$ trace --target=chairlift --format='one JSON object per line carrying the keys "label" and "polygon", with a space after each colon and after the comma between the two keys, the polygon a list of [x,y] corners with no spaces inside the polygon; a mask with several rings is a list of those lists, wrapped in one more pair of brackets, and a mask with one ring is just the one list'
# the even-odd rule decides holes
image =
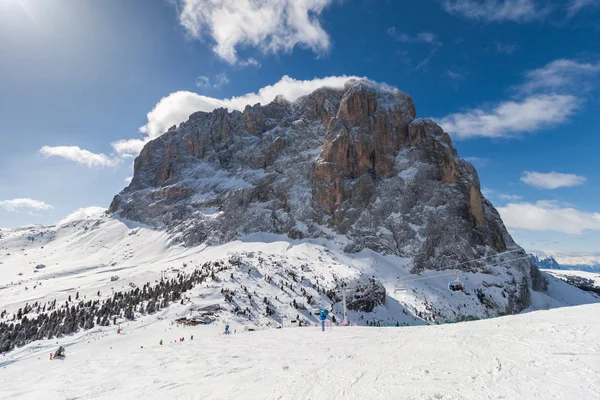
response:
{"label": "chairlift", "polygon": [[464,286],[457,273],[456,278],[455,280],[451,281],[448,285],[448,289],[453,292],[464,291]]}
{"label": "chairlift", "polygon": [[403,292],[407,291],[407,287],[402,283],[401,284],[400,279],[398,276],[394,292]]}

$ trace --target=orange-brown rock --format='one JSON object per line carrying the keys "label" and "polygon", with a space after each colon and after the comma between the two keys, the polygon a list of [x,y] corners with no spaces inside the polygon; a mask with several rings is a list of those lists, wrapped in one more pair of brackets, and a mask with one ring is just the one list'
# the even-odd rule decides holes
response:
{"label": "orange-brown rock", "polygon": [[469,193],[469,210],[475,226],[479,229],[483,229],[485,226],[485,219],[483,206],[481,193],[477,187],[471,185]]}
{"label": "orange-brown rock", "polygon": [[[345,200],[345,196],[352,200],[352,192],[345,194],[338,184],[326,185],[323,180],[331,180],[334,175],[335,180],[356,179],[368,174],[375,179],[382,179],[394,174],[395,157],[399,149],[403,147],[409,123],[414,119],[414,106],[411,101],[393,101],[406,95],[399,92],[383,95],[367,85],[359,85],[346,92],[341,100],[338,113],[329,123],[322,150],[315,167],[313,178],[313,201],[334,215],[335,207]],[[336,201],[329,199],[332,194]],[[320,164],[330,165],[325,168]],[[391,102],[394,106],[388,107]],[[336,193],[332,192],[334,186]]]}

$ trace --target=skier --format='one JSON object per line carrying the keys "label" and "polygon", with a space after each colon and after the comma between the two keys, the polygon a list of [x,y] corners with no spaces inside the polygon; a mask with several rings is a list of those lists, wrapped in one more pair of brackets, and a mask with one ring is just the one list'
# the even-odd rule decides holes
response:
{"label": "skier", "polygon": [[161,339],[159,343],[161,345],[163,345],[163,340]]}
{"label": "skier", "polygon": [[193,336],[192,334],[190,340],[193,340]]}
{"label": "skier", "polygon": [[65,350],[63,346],[60,346],[58,350],[54,353],[53,358],[53,359],[60,358],[64,358],[65,356]]}
{"label": "skier", "polygon": [[228,335],[229,335],[229,326],[227,323],[225,329],[225,334]]}

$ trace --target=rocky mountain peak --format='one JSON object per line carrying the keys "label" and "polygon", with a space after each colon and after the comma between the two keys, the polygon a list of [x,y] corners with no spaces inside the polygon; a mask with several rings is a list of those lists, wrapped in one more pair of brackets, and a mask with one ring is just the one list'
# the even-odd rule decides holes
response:
{"label": "rocky mountain peak", "polygon": [[[482,195],[477,174],[473,166],[459,157],[448,134],[431,119],[416,119],[416,108],[410,96],[398,90],[365,81],[348,81],[344,88],[321,88],[291,103],[280,95],[267,105],[248,105],[243,112],[223,109],[192,114],[189,119],[146,145],[136,160],[131,184],[114,198],[109,210],[126,218],[170,230],[174,240],[188,245],[222,243],[253,232],[272,232],[293,238],[326,237],[344,242],[346,251],[353,252],[368,248],[375,251],[414,259],[414,272],[426,269],[442,269],[459,262],[518,248],[506,230],[497,211]],[[528,286],[543,289],[544,281],[528,259],[517,263]],[[465,269],[477,268],[476,264],[466,264]]]}

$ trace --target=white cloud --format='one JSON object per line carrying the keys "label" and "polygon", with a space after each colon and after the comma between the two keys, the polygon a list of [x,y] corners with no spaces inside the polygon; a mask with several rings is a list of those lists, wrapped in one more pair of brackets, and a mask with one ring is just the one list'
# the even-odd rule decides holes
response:
{"label": "white cloud", "polygon": [[126,177],[124,180],[124,182],[128,185],[130,184],[133,178],[133,176],[128,176],[130,177]]}
{"label": "white cloud", "polygon": [[525,22],[543,18],[549,13],[549,8],[541,8],[535,0],[445,0],[442,7],[449,13],[472,19],[493,22],[511,21],[516,22]]}
{"label": "white cloud", "polygon": [[267,104],[274,100],[277,95],[283,95],[288,101],[293,101],[302,96],[306,95],[323,86],[342,88],[349,79],[366,79],[354,76],[336,76],[306,80],[297,80],[284,75],[277,83],[263,87],[256,92],[226,99],[218,99],[200,95],[195,93],[184,91],[175,92],[161,99],[147,115],[148,120],[147,124],[141,127],[140,131],[147,135],[147,139],[153,139],[159,136],[172,126],[183,122],[193,113],[197,111],[209,112],[220,107],[242,111],[248,104],[252,105],[258,103]]}
{"label": "white cloud", "polygon": [[572,0],[569,5],[568,10],[569,16],[573,17],[572,16],[580,12],[582,9],[593,6],[600,6],[600,0]]}
{"label": "white cloud", "polygon": [[404,33],[398,33],[395,27],[392,27],[387,29],[387,33],[397,41],[404,42],[410,42],[414,40],[408,35]]}
{"label": "white cloud", "polygon": [[556,202],[548,201],[539,201],[534,204],[525,202],[521,203],[511,203],[503,207],[497,208],[506,226],[510,228],[517,228],[540,231],[553,231],[562,232],[568,234],[580,234],[585,231],[590,230],[600,230],[600,213],[595,213],[583,212],[573,208],[567,207],[560,207]]}
{"label": "white cloud", "polygon": [[409,35],[404,33],[398,32],[394,26],[386,30],[389,35],[397,41],[407,43],[425,43],[434,45],[438,46],[442,44],[441,43],[435,34],[430,32],[422,32],[414,36]]}
{"label": "white cloud", "polygon": [[121,140],[111,143],[111,145],[118,155],[122,157],[126,157],[130,156],[134,154],[136,155],[140,153],[143,147],[147,142],[149,140],[143,139],[129,139],[127,140]]}
{"label": "white cloud", "polygon": [[514,44],[508,43],[496,42],[496,51],[499,53],[510,55],[514,53],[518,48],[518,46]]}
{"label": "white cloud", "polygon": [[[281,95],[289,101],[294,101],[300,97],[309,94],[315,90],[322,87],[343,88],[346,82],[353,79],[367,79],[363,77],[351,76],[333,76],[308,80],[297,80],[284,75],[277,83],[263,87],[256,92],[230,98],[222,99],[210,97],[187,91],[180,91],[172,93],[162,98],[147,115],[147,123],[138,129],[144,136],[141,138],[120,140],[112,143],[112,147],[120,158],[110,157],[103,154],[94,154],[74,146],[62,146],[58,148],[44,147],[41,151],[48,155],[58,155],[91,166],[109,166],[116,165],[125,157],[137,156],[147,142],[160,136],[170,128],[187,120],[190,115],[198,111],[210,112],[218,108],[225,108],[243,111],[246,105],[253,105],[257,103],[267,104],[273,101],[277,95]],[[389,86],[372,82],[384,89],[391,90]],[[228,77],[224,76],[220,80],[225,81]]]}
{"label": "white cloud", "polygon": [[586,86],[594,76],[600,73],[600,63],[585,63],[567,59],[559,59],[551,62],[540,68],[530,71],[526,73],[526,81],[517,88],[522,92],[528,93],[551,90],[552,91],[567,90],[569,93]]}
{"label": "white cloud", "polygon": [[223,73],[219,73],[216,78],[216,82],[214,85],[214,87],[218,88],[231,82],[230,81],[230,80],[226,73],[222,72]]}
{"label": "white cloud", "polygon": [[419,41],[427,43],[432,43],[437,42],[437,39],[435,34],[428,32],[422,32],[417,35],[418,42]]}
{"label": "white cloud", "polygon": [[196,78],[195,85],[199,88],[208,88],[211,86],[210,79],[209,77],[205,76],[199,76]]}
{"label": "white cloud", "polygon": [[415,67],[415,71],[423,70],[427,70],[426,69],[432,59],[435,55],[438,49],[434,48],[433,48],[425,59],[424,59]]}
{"label": "white cloud", "polygon": [[243,67],[248,66],[260,67],[261,65],[261,63],[257,60],[256,59],[252,57],[245,60],[241,61],[238,62],[238,65]]}
{"label": "white cloud", "polygon": [[291,52],[296,45],[311,49],[318,54],[328,50],[331,44],[328,35],[320,25],[319,17],[324,9],[334,1],[332,0],[178,0],[179,22],[192,38],[200,39],[211,38],[215,43],[213,50],[217,56],[231,64],[239,62],[237,51],[239,47],[254,47],[265,53]]}
{"label": "white cloud", "polygon": [[198,88],[205,89],[213,88],[217,89],[224,85],[230,83],[230,79],[225,72],[217,74],[215,83],[212,83],[210,78],[206,76],[201,76],[197,77],[195,83]]}
{"label": "white cloud", "polygon": [[489,199],[499,199],[509,201],[517,201],[522,199],[522,197],[518,195],[507,194],[501,193],[495,190],[485,187],[481,189],[481,191],[484,196]]}
{"label": "white cloud", "polygon": [[510,137],[523,132],[531,132],[560,123],[564,122],[579,108],[579,99],[573,95],[548,94],[529,96],[521,101],[505,101],[490,109],[477,108],[464,112],[451,114],[438,120],[441,126],[456,139],[464,139],[476,137],[489,137],[493,138]]}
{"label": "white cloud", "polygon": [[465,74],[463,73],[451,70],[447,70],[443,75],[447,77],[453,81],[459,81],[465,78]]}
{"label": "white cloud", "polygon": [[488,158],[476,157],[463,157],[463,159],[471,163],[480,167],[486,166],[490,161]]}
{"label": "white cloud", "polygon": [[25,209],[30,210],[34,210],[39,211],[48,210],[53,208],[52,206],[42,201],[35,200],[28,198],[14,198],[16,199],[6,200],[0,201],[0,207],[9,212],[18,212]]}
{"label": "white cloud", "polygon": [[491,189],[484,187],[481,188],[481,194],[482,192],[483,196],[489,199],[490,198],[493,196],[495,191]]}
{"label": "white cloud", "polygon": [[431,47],[429,54],[420,62],[415,66],[414,70],[417,71],[426,69],[431,60],[435,55],[438,49],[442,44],[434,33],[428,32],[422,32],[414,36],[411,36],[405,33],[397,32],[395,27],[387,28],[387,34],[397,41],[405,43],[425,43]]}
{"label": "white cloud", "polygon": [[511,201],[517,201],[522,199],[522,196],[499,193],[498,196],[499,197],[504,200]]}
{"label": "white cloud", "polygon": [[593,75],[600,74],[600,63],[583,63],[567,59],[559,59],[549,63],[542,67],[525,73],[525,81],[520,85],[516,86],[516,95],[514,99],[501,102],[491,107],[481,107],[466,111],[448,115],[439,119],[439,123],[450,133],[458,139],[477,137],[512,137],[524,132],[531,132],[565,122],[583,105],[585,99],[582,95],[585,89],[591,87]]}
{"label": "white cloud", "polygon": [[525,171],[520,180],[528,185],[544,189],[555,189],[563,187],[570,187],[582,185],[588,180],[585,177],[572,174],[568,174],[553,172],[545,173]]}
{"label": "white cloud", "polygon": [[91,167],[112,167],[119,164],[119,160],[115,158],[112,158],[104,154],[93,153],[87,150],[82,149],[77,146],[44,146],[40,149],[40,153],[47,157],[51,157],[53,156],[60,157]]}
{"label": "white cloud", "polygon": [[[211,111],[217,108],[227,106],[225,102],[221,100],[186,91],[179,91],[162,98],[147,115],[148,123],[140,128],[140,131],[147,136],[145,141],[156,138],[166,131],[168,128],[185,120],[193,113],[197,111]],[[125,142],[121,144],[125,147]]]}

